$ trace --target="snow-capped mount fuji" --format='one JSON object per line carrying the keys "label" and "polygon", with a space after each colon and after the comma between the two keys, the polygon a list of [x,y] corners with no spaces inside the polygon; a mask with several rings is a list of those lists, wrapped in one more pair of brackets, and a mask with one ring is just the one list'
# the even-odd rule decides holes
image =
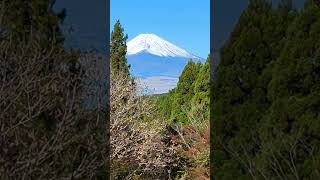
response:
{"label": "snow-capped mount fuji", "polygon": [[127,43],[127,61],[131,68],[130,69],[132,75],[141,79],[140,83],[141,82],[151,90],[153,94],[158,94],[165,93],[176,86],[178,79],[182,72],[186,64],[191,60],[195,62],[199,61],[204,62],[204,59],[193,54],[173,44],[168,41],[161,38],[154,34],[140,34]]}
{"label": "snow-capped mount fuji", "polygon": [[132,55],[137,54],[143,52],[152,54],[157,56],[164,57],[179,57],[183,58],[200,59],[202,59],[192,54],[181,48],[180,48],[173,44],[161,38],[154,34],[141,34],[136,37],[127,43],[127,53],[128,55]]}

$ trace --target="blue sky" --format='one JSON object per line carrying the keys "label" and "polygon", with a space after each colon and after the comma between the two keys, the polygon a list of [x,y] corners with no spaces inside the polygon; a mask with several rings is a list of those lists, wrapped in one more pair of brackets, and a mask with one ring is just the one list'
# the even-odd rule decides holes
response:
{"label": "blue sky", "polygon": [[[54,8],[56,11],[60,11],[64,8],[66,9],[67,13],[66,19],[62,27],[63,32],[66,38],[66,46],[68,47],[86,49],[94,48],[104,53],[105,51],[107,40],[108,35],[107,30],[107,20],[106,14],[108,10],[107,8],[107,4],[105,0],[92,0],[88,1],[80,0],[57,0]],[[72,27],[73,31],[69,33],[69,29]]]}
{"label": "blue sky", "polygon": [[142,33],[153,33],[184,49],[206,59],[210,50],[210,0],[163,0],[110,0],[110,32],[111,32],[114,24],[117,19],[119,19],[129,37],[129,40]]}

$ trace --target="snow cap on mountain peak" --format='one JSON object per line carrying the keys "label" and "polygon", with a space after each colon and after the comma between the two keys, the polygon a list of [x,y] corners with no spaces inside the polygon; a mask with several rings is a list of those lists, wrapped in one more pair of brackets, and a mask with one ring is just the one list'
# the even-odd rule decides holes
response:
{"label": "snow cap on mountain peak", "polygon": [[154,34],[150,33],[145,33],[147,34],[141,34],[137,36],[127,43],[127,55],[131,55],[138,54],[142,52],[146,52],[157,56],[166,57],[175,57],[194,58],[198,59],[200,58],[188,52],[165,40]]}

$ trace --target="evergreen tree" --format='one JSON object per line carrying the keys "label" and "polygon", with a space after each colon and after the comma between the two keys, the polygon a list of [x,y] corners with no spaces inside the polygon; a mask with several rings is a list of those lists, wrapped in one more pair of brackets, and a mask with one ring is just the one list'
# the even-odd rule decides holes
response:
{"label": "evergreen tree", "polygon": [[[286,177],[290,177],[294,176],[300,179],[318,179],[320,175],[317,169],[320,163],[320,138],[319,134],[320,130],[320,73],[320,51],[319,47],[320,29],[320,8],[316,1],[308,1],[304,9],[289,26],[287,32],[286,44],[272,70],[272,79],[269,84],[268,89],[268,96],[272,104],[268,112],[264,117],[260,127],[260,136],[262,140],[262,151],[266,152],[260,156],[264,159],[269,159],[276,158],[281,167],[282,174]],[[271,174],[276,172],[279,168],[275,169],[269,166],[265,166],[265,171]]]}
{"label": "evergreen tree", "polygon": [[[66,15],[66,10],[64,9],[58,13],[54,12],[53,7],[56,1],[48,0],[30,0],[32,1],[18,0],[12,1],[8,0],[4,0],[4,2],[0,4],[4,10],[3,27],[9,30],[18,42],[23,41],[28,41],[34,38],[41,38],[41,47],[46,47],[53,44],[63,44],[64,38],[59,26],[62,24]],[[12,9],[16,9],[13,12]]]}
{"label": "evergreen tree", "polygon": [[251,0],[247,9],[241,16],[238,23],[235,28],[226,44],[221,51],[221,62],[216,70],[212,92],[212,111],[214,124],[213,141],[212,145],[215,149],[213,162],[215,175],[217,179],[248,179],[251,175],[246,163],[256,156],[259,150],[259,144],[253,143],[259,141],[257,138],[258,132],[253,130],[259,127],[259,123],[270,105],[267,95],[267,86],[270,79],[270,72],[273,62],[281,51],[283,45],[283,41],[288,22],[286,17],[282,17],[278,11],[272,9],[272,5],[268,2],[264,0]]}
{"label": "evergreen tree", "polygon": [[188,117],[188,113],[200,119],[208,119],[209,93],[209,87],[210,65],[210,59],[208,58],[204,66],[200,62],[196,63],[191,60],[188,62],[179,78],[178,82],[177,87],[171,90],[167,94],[160,97],[158,101],[158,105],[161,113],[164,118],[172,122],[185,123],[190,123],[189,121],[191,117]]}
{"label": "evergreen tree", "polygon": [[125,75],[129,75],[129,66],[127,65],[127,61],[126,57],[127,49],[126,42],[128,38],[128,36],[124,34],[124,30],[120,23],[119,19],[115,24],[111,36],[111,43],[110,48],[111,58],[110,56],[111,62],[111,72],[116,74],[120,73],[124,73]]}
{"label": "evergreen tree", "polygon": [[171,115],[171,119],[175,122],[186,123],[188,118],[186,113],[190,110],[191,106],[191,100],[194,95],[194,84],[193,84],[197,78],[198,74],[199,71],[201,67],[201,62],[200,64],[196,64],[191,60],[190,60],[185,67],[181,75],[180,75],[178,83],[176,88],[176,92],[173,97],[174,99],[173,103],[173,107]]}
{"label": "evergreen tree", "polygon": [[210,72],[210,60],[211,62],[210,55],[209,55],[205,63],[201,68],[197,77],[197,78],[193,84],[194,90],[194,95],[192,98],[191,104],[191,108],[192,114],[197,117],[202,118],[204,118],[201,120],[208,121],[209,119],[209,96],[210,90],[209,92]]}
{"label": "evergreen tree", "polygon": [[320,163],[319,111],[320,101],[320,54],[319,46],[320,30],[320,12],[319,1],[313,0],[308,0],[300,13],[291,9],[291,1],[283,0],[277,10],[261,0],[253,0],[246,11],[241,16],[238,23],[229,40],[221,51],[221,62],[216,71],[212,89],[212,113],[214,121],[214,127],[212,133],[214,150],[213,154],[213,162],[214,174],[217,179],[316,179],[320,177],[318,170]]}
{"label": "evergreen tree", "polygon": [[167,94],[165,94],[159,98],[157,104],[158,104],[159,110],[161,114],[164,119],[169,120],[171,117],[172,108],[173,96],[175,92],[175,89],[170,90]]}

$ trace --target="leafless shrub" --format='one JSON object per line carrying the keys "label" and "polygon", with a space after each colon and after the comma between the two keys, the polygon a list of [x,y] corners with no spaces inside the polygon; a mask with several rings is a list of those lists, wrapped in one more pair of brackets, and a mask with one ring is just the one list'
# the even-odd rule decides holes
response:
{"label": "leafless shrub", "polygon": [[[170,179],[170,173],[173,167],[177,166],[175,156],[175,149],[171,146],[166,145],[163,141],[164,137],[162,133],[165,127],[163,122],[157,115],[156,109],[153,103],[146,97],[137,95],[137,87],[134,81],[128,77],[121,75],[113,75],[111,78],[111,94],[110,98],[111,108],[111,129],[111,154],[113,177],[115,179],[131,179],[135,176],[145,179]],[[126,176],[120,176],[121,172],[116,172],[116,162],[120,162],[124,165],[129,163],[137,166],[132,168],[129,172],[125,172]]]}
{"label": "leafless shrub", "polygon": [[[303,179],[301,174],[305,173],[297,168],[301,167],[301,160],[298,153],[306,153],[303,155],[310,157],[309,163],[311,164],[310,172],[313,173],[308,174],[308,178],[312,179],[316,179],[320,176],[320,172],[318,166],[319,161],[316,157],[315,149],[305,140],[301,136],[303,131],[296,133],[289,138],[284,136],[278,141],[271,142],[267,139],[263,139],[251,132],[249,132],[253,142],[255,146],[259,148],[259,154],[252,155],[252,150],[248,147],[241,145],[241,148],[236,148],[231,144],[226,144],[220,137],[218,138],[219,142],[226,152],[228,152],[233,159],[240,163],[249,174],[252,179],[257,180],[266,180],[275,178],[281,180],[296,180]],[[283,132],[279,131],[277,134],[281,134]],[[262,159],[262,161],[258,161],[257,159]]]}
{"label": "leafless shrub", "polygon": [[[27,42],[14,43],[9,38],[0,41],[0,151],[0,179],[96,179],[106,173],[105,163],[106,155],[106,137],[104,133],[107,127],[106,120],[107,115],[105,110],[106,104],[102,100],[105,95],[105,86],[100,82],[105,78],[100,72],[100,77],[89,73],[97,70],[97,66],[85,69],[79,62],[79,58],[83,62],[90,61],[87,65],[100,60],[96,57],[91,55],[80,55],[68,53],[58,47],[42,48],[37,39]],[[86,107],[86,101],[91,98],[97,98],[96,104]],[[93,89],[89,82],[96,82],[97,86]]]}
{"label": "leafless shrub", "polygon": [[[182,178],[183,179],[210,179],[209,175],[210,173],[209,167],[210,139],[209,135],[210,131],[209,126],[200,128],[204,130],[200,130],[196,128],[199,127],[192,124],[188,125],[177,125],[174,127],[172,127],[177,133],[171,136],[172,141],[175,145],[178,156],[182,157],[186,162],[181,165],[185,166],[182,168],[184,172]],[[207,125],[202,125],[205,126]]]}

